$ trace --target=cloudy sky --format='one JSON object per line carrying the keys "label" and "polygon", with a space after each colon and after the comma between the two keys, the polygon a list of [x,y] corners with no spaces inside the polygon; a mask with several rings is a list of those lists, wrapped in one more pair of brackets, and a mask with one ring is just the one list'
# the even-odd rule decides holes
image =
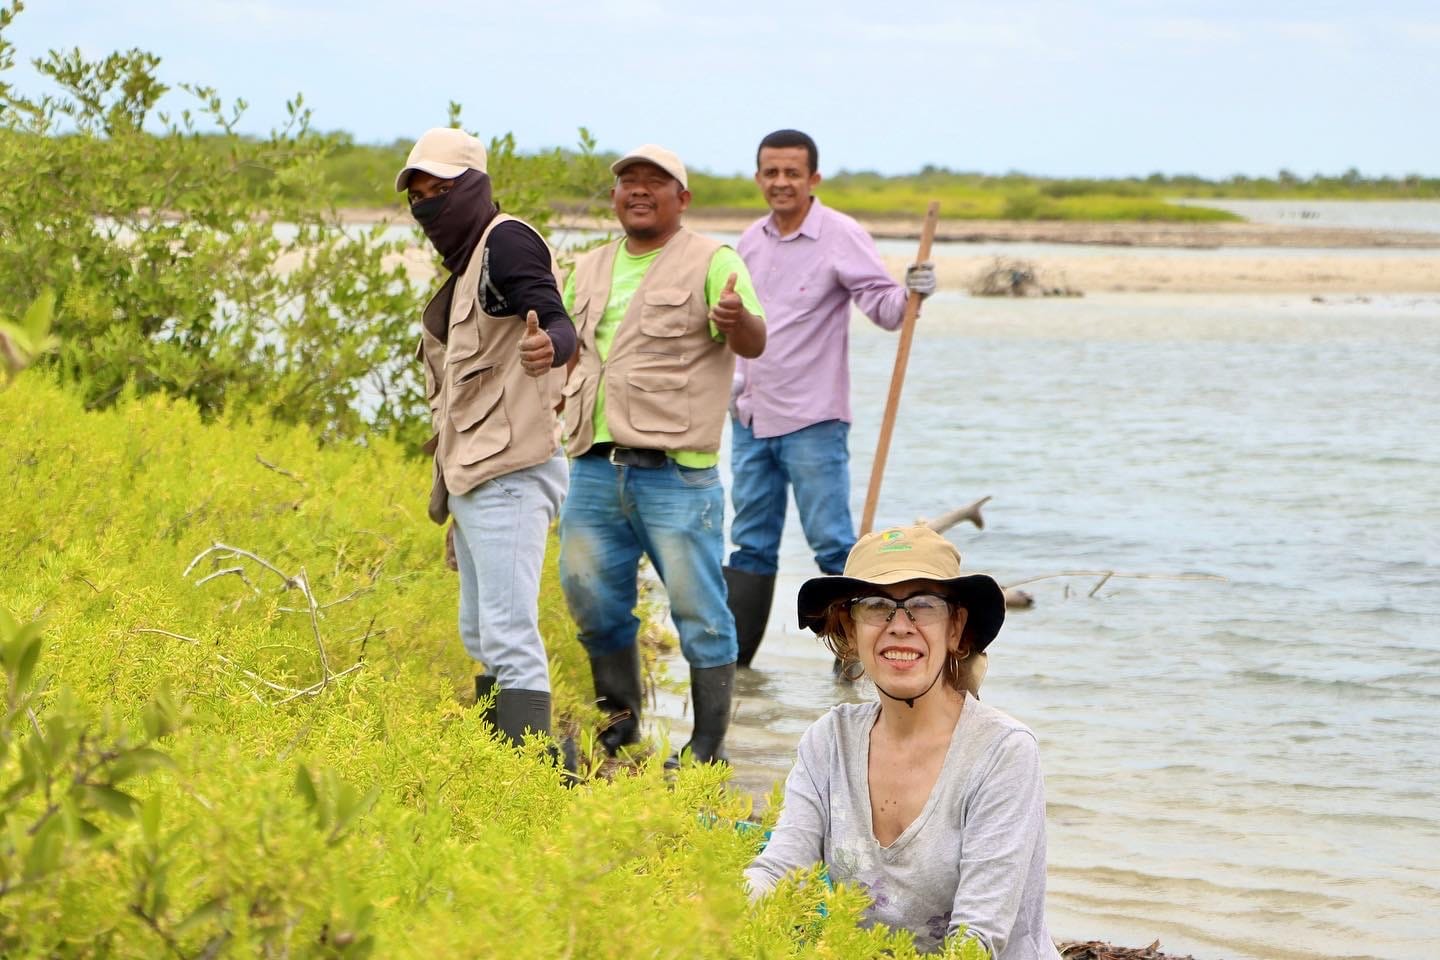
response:
{"label": "cloudy sky", "polygon": [[654,140],[677,150],[691,166],[724,174],[750,170],[757,138],[776,127],[799,127],[817,137],[824,171],[867,169],[899,174],[931,163],[964,170],[1100,176],[1165,173],[1273,175],[1274,171],[1440,175],[1440,3],[1435,0],[1018,0],[984,3],[961,0],[687,3],[682,0],[432,0],[426,3],[326,0],[31,0],[6,35],[19,49],[11,83],[38,90],[27,60],[50,49],[78,47],[89,56],[137,46],[161,56],[164,81],[206,84],[252,104],[241,129],[262,133],[283,116],[285,101],[301,91],[321,128],[349,130],[361,142],[388,142],[445,122],[448,101],[463,103],[465,125],[485,136],[512,131],[523,149],[570,144],[582,124],[609,150]]}

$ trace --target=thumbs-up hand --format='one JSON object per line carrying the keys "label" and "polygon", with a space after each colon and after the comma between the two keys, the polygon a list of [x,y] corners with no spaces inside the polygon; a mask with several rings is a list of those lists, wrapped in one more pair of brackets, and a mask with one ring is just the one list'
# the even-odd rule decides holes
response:
{"label": "thumbs-up hand", "polygon": [[738,276],[732,271],[719,298],[711,310],[710,315],[716,326],[723,334],[729,334],[734,331],[745,315],[745,310],[741,299],[735,289]]}
{"label": "thumbs-up hand", "polygon": [[527,312],[525,332],[520,341],[520,350],[522,366],[526,374],[532,377],[540,377],[550,369],[554,358],[554,347],[550,337],[540,328],[537,313],[533,310]]}

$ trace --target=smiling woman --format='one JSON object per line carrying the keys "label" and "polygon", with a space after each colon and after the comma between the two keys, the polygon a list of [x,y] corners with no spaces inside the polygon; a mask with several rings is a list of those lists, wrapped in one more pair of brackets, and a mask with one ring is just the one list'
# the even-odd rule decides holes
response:
{"label": "smiling woman", "polygon": [[917,526],[870,533],[852,548],[843,575],[814,578],[802,586],[798,602],[800,623],[813,629],[847,667],[863,666],[881,696],[877,703],[837,705],[800,739],[797,762],[786,782],[784,808],[770,841],[745,872],[752,898],[766,894],[787,873],[823,862],[832,881],[858,885],[873,899],[866,919],[911,931],[920,950],[935,952],[954,939],[975,938],[998,960],[1054,960],[1058,955],[1044,919],[1046,858],[1044,792],[1035,737],[1026,726],[977,700],[988,647],[1004,622],[1004,594],[992,577],[962,574],[959,551],[929,527]]}

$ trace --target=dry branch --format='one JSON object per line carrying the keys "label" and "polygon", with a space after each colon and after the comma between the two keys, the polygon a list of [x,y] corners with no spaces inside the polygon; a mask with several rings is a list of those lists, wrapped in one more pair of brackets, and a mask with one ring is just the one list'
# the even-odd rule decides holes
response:
{"label": "dry branch", "polygon": [[1227,577],[1207,574],[1165,574],[1143,573],[1125,573],[1112,570],[1081,570],[1077,571],[1064,571],[1030,577],[1004,585],[1006,589],[1049,579],[1077,577],[1102,577],[1101,584],[1110,578],[1167,580],[1174,581],[1200,581],[1227,582]]}
{"label": "dry branch", "polygon": [[285,705],[301,697],[317,695],[330,683],[337,681],[347,675],[361,669],[364,665],[363,660],[336,674],[330,674],[327,669],[326,676],[319,681],[304,689],[296,691],[293,695],[277,702],[276,706]]}
{"label": "dry branch", "polygon": [[[238,665],[235,661],[217,652],[211,652],[219,660],[229,666],[233,667],[252,679],[275,691],[288,694],[297,694],[301,692],[298,688],[290,687],[271,681],[256,673]],[[187,642],[198,647],[205,646],[198,639],[157,628],[134,628],[132,632],[140,634],[156,634]]]}
{"label": "dry branch", "polygon": [[[323,608],[316,598],[304,567],[295,575],[287,574],[273,563],[248,550],[217,542],[195,556],[182,573],[182,577],[187,577],[205,557],[214,556],[221,560],[247,559],[273,574],[281,580],[285,589],[299,590],[307,603],[303,609],[279,608],[288,612],[307,613],[321,669],[321,678],[315,683],[303,689],[276,684],[242,668],[222,656],[220,658],[270,688],[289,694],[275,705],[283,705],[300,697],[318,694],[331,683],[363,667],[363,646],[370,634],[370,628],[362,640],[362,660],[337,674],[332,668],[319,623],[319,611]],[[259,590],[246,578],[242,567],[236,566],[213,572],[197,581],[197,587],[227,573],[237,575],[258,594]],[[143,632],[160,633],[197,644],[196,640],[166,631],[147,629]],[[324,606],[330,606],[348,601],[364,590],[360,590]]]}
{"label": "dry branch", "polygon": [[248,579],[242,567],[237,566],[217,570],[198,580],[194,585],[198,587],[212,580],[225,575],[236,575],[254,592],[258,595],[261,591]]}
{"label": "dry branch", "polygon": [[[318,605],[317,609],[322,611],[350,601],[368,592],[373,588],[365,587],[356,590],[341,598]],[[308,608],[304,609],[287,607],[278,607],[277,610],[288,613],[309,613]]]}
{"label": "dry branch", "polygon": [[1157,939],[1145,948],[1127,948],[1100,941],[1062,943],[1058,945],[1062,960],[1194,960],[1188,955],[1184,957],[1160,952],[1160,943]]}
{"label": "dry branch", "polygon": [[244,557],[268,570],[282,579],[287,589],[295,586],[293,579],[268,561],[249,551],[222,543],[216,542],[197,555],[190,563],[182,573],[182,578],[186,578],[199,563],[203,559],[212,554],[227,552],[232,555],[224,558],[228,560],[237,557]]}
{"label": "dry branch", "polygon": [[261,465],[303,486],[305,481],[293,473],[265,460],[257,453],[255,456],[256,461]]}
{"label": "dry branch", "polygon": [[1081,290],[1069,287],[1065,282],[1043,275],[1033,262],[1024,259],[996,257],[989,266],[972,280],[969,289],[972,296],[1000,296],[1021,297],[1044,296],[1082,296]]}

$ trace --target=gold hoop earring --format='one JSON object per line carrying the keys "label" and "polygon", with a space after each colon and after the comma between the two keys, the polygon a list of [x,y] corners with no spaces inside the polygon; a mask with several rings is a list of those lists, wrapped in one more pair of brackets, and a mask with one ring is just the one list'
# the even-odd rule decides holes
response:
{"label": "gold hoop earring", "polygon": [[[853,683],[858,681],[865,673],[863,662],[857,660],[848,662],[843,666],[840,675],[845,681]],[[858,668],[858,670],[852,670],[852,668]]]}

